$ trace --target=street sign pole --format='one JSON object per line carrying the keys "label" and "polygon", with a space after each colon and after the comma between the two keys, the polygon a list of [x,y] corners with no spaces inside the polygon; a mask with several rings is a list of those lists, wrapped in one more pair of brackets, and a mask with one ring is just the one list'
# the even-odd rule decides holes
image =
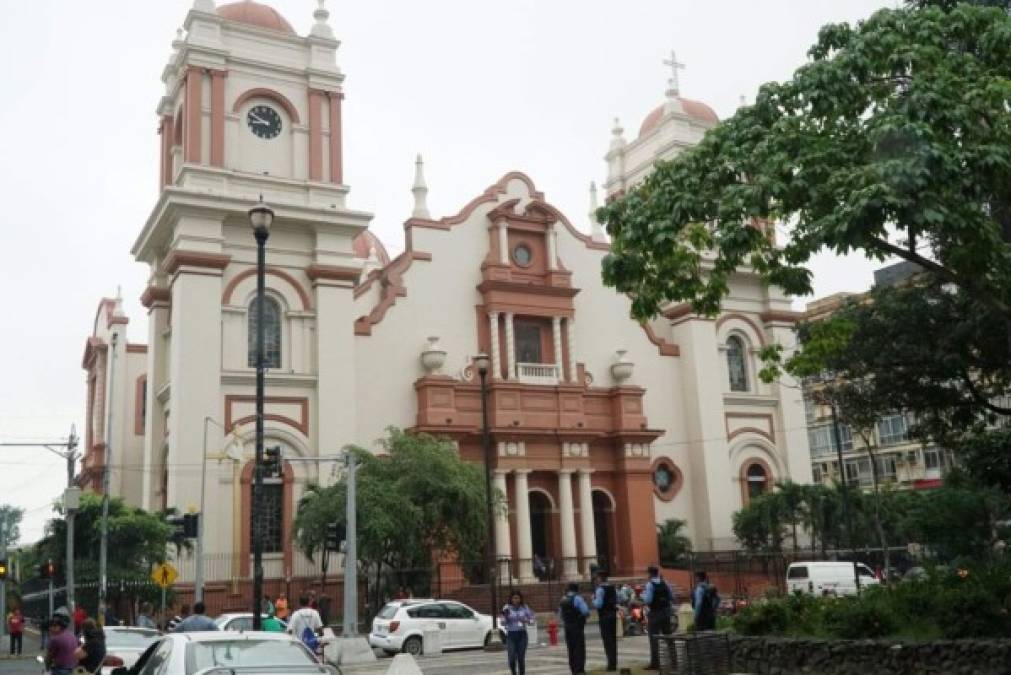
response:
{"label": "street sign pole", "polygon": [[[8,563],[8,569],[4,570],[5,578],[0,579],[0,624],[0,637],[7,635],[6,606],[6,576],[10,574]],[[7,557],[7,539],[6,518],[0,515],[0,560],[6,561]]]}
{"label": "street sign pole", "polygon": [[352,453],[347,453],[347,490],[346,519],[346,537],[344,583],[344,622],[343,633],[344,637],[353,637],[357,635],[357,562],[356,539],[356,461]]}
{"label": "street sign pole", "polygon": [[[52,617],[54,613],[54,582],[51,576],[48,583],[48,604],[49,612],[48,617]],[[45,631],[46,627],[43,627],[43,631]]]}
{"label": "street sign pole", "polygon": [[166,614],[166,596],[167,588],[163,586],[161,589],[161,615],[164,622]]}

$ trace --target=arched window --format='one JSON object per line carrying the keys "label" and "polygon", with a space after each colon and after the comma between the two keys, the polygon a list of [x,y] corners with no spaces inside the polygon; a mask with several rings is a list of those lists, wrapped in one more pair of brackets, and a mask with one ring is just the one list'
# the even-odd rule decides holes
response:
{"label": "arched window", "polygon": [[[277,301],[268,296],[264,298],[264,367],[279,369],[281,365],[281,308]],[[257,303],[255,297],[249,307],[248,319],[248,365],[255,368],[257,353]]]}
{"label": "arched window", "polygon": [[746,469],[747,492],[749,500],[768,491],[769,477],[764,466],[757,463],[753,463]]}
{"label": "arched window", "polygon": [[748,378],[746,362],[746,349],[743,340],[737,336],[730,336],[727,341],[727,357],[730,387],[730,391],[740,392],[744,392],[748,391]]}

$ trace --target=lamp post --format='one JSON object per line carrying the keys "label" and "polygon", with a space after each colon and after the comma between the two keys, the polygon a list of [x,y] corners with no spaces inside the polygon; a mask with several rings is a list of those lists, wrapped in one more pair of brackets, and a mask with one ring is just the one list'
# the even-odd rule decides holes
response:
{"label": "lamp post", "polygon": [[[497,593],[497,552],[492,493],[492,447],[490,435],[488,416],[488,393],[487,380],[490,363],[489,356],[483,352],[474,357],[474,363],[478,370],[481,386],[482,431],[486,492],[486,512],[488,539],[486,554],[487,575],[489,580],[491,600],[491,608],[490,612],[493,628],[497,625],[497,615],[499,611]],[[488,646],[497,644],[493,640]]]}
{"label": "lamp post", "polygon": [[248,218],[257,243],[256,339],[255,440],[254,478],[251,495],[252,511],[252,533],[254,564],[252,616],[253,630],[261,630],[261,607],[263,591],[263,571],[262,564],[263,544],[260,530],[262,523],[262,474],[264,430],[264,351],[265,333],[263,320],[265,292],[265,246],[274,217],[274,211],[264,203],[261,195],[259,203],[248,211]]}

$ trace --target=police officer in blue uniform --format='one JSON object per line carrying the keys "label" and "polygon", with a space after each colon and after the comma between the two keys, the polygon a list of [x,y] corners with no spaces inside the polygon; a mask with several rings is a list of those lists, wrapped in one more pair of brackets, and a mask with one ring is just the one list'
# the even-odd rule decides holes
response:
{"label": "police officer in blue uniform", "polygon": [[599,627],[607,662],[606,672],[617,671],[616,636],[617,612],[617,589],[608,582],[608,572],[601,570],[597,572],[598,585],[594,593],[593,604],[598,613]]}
{"label": "police officer in blue uniform", "polygon": [[579,588],[578,583],[570,583],[559,605],[559,614],[564,626],[570,672],[574,675],[582,675],[585,671],[586,654],[585,649],[585,635],[584,630],[586,619],[590,612],[589,608],[578,592]]}
{"label": "police officer in blue uniform", "polygon": [[642,599],[648,609],[647,620],[647,630],[650,642],[650,662],[646,670],[659,670],[659,664],[657,634],[669,635],[673,632],[672,619],[674,615],[675,596],[672,588],[660,575],[659,570],[655,565],[648,568],[649,579],[643,592]]}

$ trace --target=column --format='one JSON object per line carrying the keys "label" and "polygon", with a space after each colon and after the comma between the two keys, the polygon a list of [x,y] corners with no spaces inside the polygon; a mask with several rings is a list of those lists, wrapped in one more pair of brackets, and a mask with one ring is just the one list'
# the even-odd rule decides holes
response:
{"label": "column", "polygon": [[508,312],[505,317],[506,345],[505,364],[506,362],[506,379],[512,380],[516,377],[514,364],[515,346],[513,322],[514,315]]}
{"label": "column", "polygon": [[509,265],[510,261],[509,257],[507,224],[505,220],[500,220],[498,224],[498,233],[499,255],[500,263],[504,265]]}
{"label": "column", "polygon": [[491,361],[491,371],[490,375],[491,379],[501,379],[501,366],[498,324],[499,312],[491,312],[488,314],[489,320],[489,333],[490,339],[489,350],[489,354]]}
{"label": "column", "polygon": [[210,152],[210,165],[223,168],[225,162],[225,79],[228,71],[218,70],[211,70],[211,120],[210,133],[211,137]]}
{"label": "column", "polygon": [[585,574],[590,574],[590,568],[595,562],[597,554],[592,501],[591,476],[592,471],[587,469],[579,469],[578,474],[578,485],[580,505],[580,522],[582,546],[581,559],[581,566]]}
{"label": "column", "polygon": [[187,73],[185,83],[185,119],[183,127],[184,162],[201,163],[201,149],[203,69],[195,66],[190,66]]}
{"label": "column", "polygon": [[568,381],[572,383],[577,383],[577,372],[575,356],[574,319],[570,317],[566,319],[565,329],[566,328],[567,347],[568,351],[567,358]]}
{"label": "column", "polygon": [[528,488],[528,478],[529,470],[515,470],[515,509],[517,529],[517,537],[518,575],[520,582],[529,582],[534,579],[532,567],[532,543]]}
{"label": "column", "polygon": [[556,248],[557,240],[554,225],[551,225],[547,232],[547,243],[548,269],[552,271],[557,270],[557,255]]}
{"label": "column", "polygon": [[556,366],[557,376],[560,383],[564,378],[564,374],[562,356],[561,321],[561,317],[556,316],[552,318],[552,331],[554,354],[554,361]]}
{"label": "column", "polygon": [[343,94],[339,92],[331,92],[329,96],[330,107],[330,182],[339,185],[343,184],[342,155],[342,119],[341,102],[343,98]]}
{"label": "column", "polygon": [[558,473],[559,483],[558,487],[559,493],[560,524],[563,579],[569,579],[578,577],[578,567],[575,522],[572,493],[572,470],[563,469]]}
{"label": "column", "polygon": [[495,538],[497,559],[505,562],[496,565],[499,570],[499,581],[507,584],[511,581],[510,577],[509,562],[511,555],[508,497],[506,478],[506,472],[501,470],[495,470],[493,488],[502,494],[505,500],[500,509],[496,511],[495,522]]}
{"label": "column", "polygon": [[323,175],[322,107],[325,92],[318,90],[310,89],[308,98],[309,104],[308,116],[309,134],[309,181],[322,181]]}

